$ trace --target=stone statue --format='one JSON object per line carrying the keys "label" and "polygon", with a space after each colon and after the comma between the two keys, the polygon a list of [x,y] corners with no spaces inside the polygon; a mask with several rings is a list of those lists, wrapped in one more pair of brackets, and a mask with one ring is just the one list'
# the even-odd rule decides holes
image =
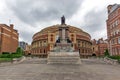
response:
{"label": "stone statue", "polygon": [[65,24],[65,19],[64,14],[61,18],[61,24]]}

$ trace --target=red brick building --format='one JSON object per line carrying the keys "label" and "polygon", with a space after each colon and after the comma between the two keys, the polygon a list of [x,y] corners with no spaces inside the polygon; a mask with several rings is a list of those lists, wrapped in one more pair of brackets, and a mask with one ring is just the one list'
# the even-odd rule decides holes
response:
{"label": "red brick building", "polygon": [[27,44],[25,48],[24,53],[26,55],[30,55],[31,53],[31,45],[29,45]]}
{"label": "red brick building", "polygon": [[9,26],[5,24],[0,24],[0,53],[5,52],[15,52],[18,46],[18,34],[17,30],[13,29],[14,25],[12,24]]}
{"label": "red brick building", "polygon": [[97,56],[98,56],[98,47],[97,42],[94,38],[92,41],[92,55]]}
{"label": "red brick building", "polygon": [[109,51],[111,54],[112,55],[120,55],[120,4],[115,4],[111,5],[108,5],[107,9],[108,11],[108,18],[106,22],[107,24],[107,34],[109,46]]}
{"label": "red brick building", "polygon": [[98,41],[94,39],[92,42],[92,50],[94,55],[99,56],[103,56],[106,49],[108,49],[108,44],[107,40],[103,40],[103,38],[99,39]]}

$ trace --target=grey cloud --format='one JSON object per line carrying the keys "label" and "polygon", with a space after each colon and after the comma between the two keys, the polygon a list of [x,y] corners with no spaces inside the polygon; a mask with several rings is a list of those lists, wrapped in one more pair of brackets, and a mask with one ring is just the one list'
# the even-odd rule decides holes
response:
{"label": "grey cloud", "polygon": [[33,33],[27,32],[23,32],[22,30],[20,33],[20,38],[21,38],[26,42],[30,44],[31,42]]}
{"label": "grey cloud", "polygon": [[49,22],[51,21],[58,20],[60,16],[61,17],[63,15],[64,15],[68,18],[69,18],[75,13],[76,13],[80,6],[83,0],[11,0],[13,1],[9,0],[6,0],[7,4],[7,5],[14,13],[19,19],[25,23],[30,24],[33,26],[34,24],[35,26],[35,23]]}
{"label": "grey cloud", "polygon": [[93,10],[89,11],[84,17],[84,22],[85,20],[84,27],[85,29],[92,34],[96,33],[95,32],[103,30],[105,27],[106,29],[105,23],[106,23],[105,19],[106,21],[106,17],[105,13],[106,15],[106,10],[105,9],[98,11],[100,10],[96,11],[95,10],[94,8]]}

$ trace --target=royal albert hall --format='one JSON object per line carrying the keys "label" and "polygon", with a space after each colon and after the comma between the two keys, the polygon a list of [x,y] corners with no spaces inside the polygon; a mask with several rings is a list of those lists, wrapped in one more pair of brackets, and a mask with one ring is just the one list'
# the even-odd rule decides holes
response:
{"label": "royal albert hall", "polygon": [[[34,34],[32,38],[33,40],[31,44],[31,55],[42,57],[48,57],[46,56],[50,53],[49,52],[53,50],[56,42],[59,37],[59,27],[62,25],[60,24],[56,25],[55,25],[47,27],[38,32]],[[92,48],[91,50],[92,45],[91,40],[91,36],[86,32],[79,28],[69,25],[65,24],[66,27],[67,25],[67,30],[65,34],[66,34],[71,41],[73,45],[74,51],[79,51],[79,53],[81,57],[87,57],[92,55]]]}

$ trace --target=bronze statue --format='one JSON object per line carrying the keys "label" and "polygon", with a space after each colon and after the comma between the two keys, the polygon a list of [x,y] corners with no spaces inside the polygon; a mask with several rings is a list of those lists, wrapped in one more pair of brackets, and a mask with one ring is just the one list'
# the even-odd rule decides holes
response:
{"label": "bronze statue", "polygon": [[65,19],[64,14],[61,18],[61,24],[65,24]]}

